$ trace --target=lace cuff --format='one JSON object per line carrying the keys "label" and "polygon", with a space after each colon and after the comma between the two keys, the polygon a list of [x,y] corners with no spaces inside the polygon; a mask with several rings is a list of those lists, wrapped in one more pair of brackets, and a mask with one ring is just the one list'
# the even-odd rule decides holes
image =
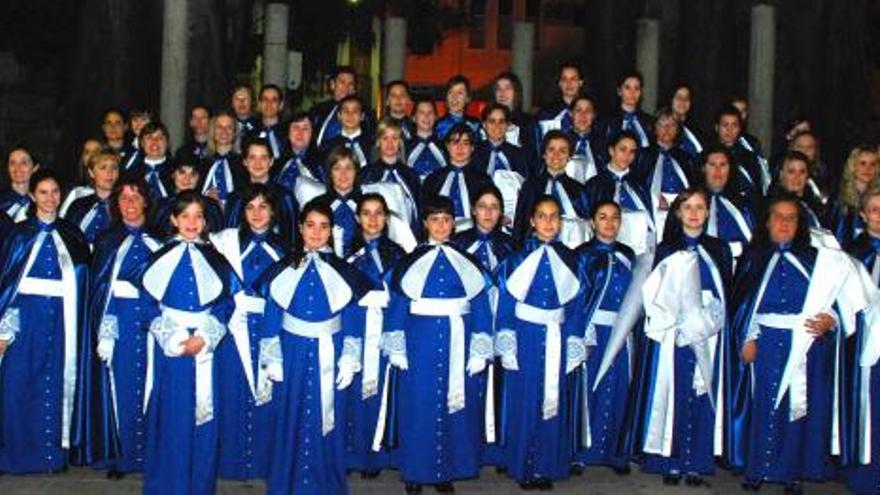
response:
{"label": "lace cuff", "polygon": [[10,307],[7,310],[0,319],[0,340],[6,341],[11,344],[15,339],[16,334],[20,331],[20,312],[18,308]]}
{"label": "lace cuff", "polygon": [[387,356],[406,355],[406,338],[404,333],[401,329],[396,331],[386,332],[382,334],[382,345],[383,354]]}
{"label": "lace cuff", "polygon": [[266,370],[269,379],[273,381],[282,381],[283,377],[283,370],[282,366],[283,360],[280,342],[280,338],[277,336],[269,338],[264,338],[259,341],[259,355],[258,362],[260,367]]}
{"label": "lace cuff", "polygon": [[503,358],[510,357],[516,357],[517,353],[517,340],[515,332],[509,329],[498,331],[495,337],[495,354]]}
{"label": "lace cuff", "polygon": [[202,327],[196,330],[193,335],[203,338],[205,342],[205,347],[202,352],[213,352],[213,351],[227,332],[227,327],[221,323],[212,315],[207,318],[207,323]]}
{"label": "lace cuff", "polygon": [[587,356],[587,349],[583,339],[573,336],[569,336],[566,342],[566,373],[570,373],[572,371],[585,361]]}
{"label": "lace cuff", "polygon": [[492,337],[486,333],[475,333],[471,335],[469,350],[469,358],[472,359],[476,358],[488,360],[492,359],[494,354]]}
{"label": "lace cuff", "polygon": [[361,372],[361,366],[362,344],[362,338],[353,337],[349,336],[344,338],[341,356],[338,363],[340,370],[345,369],[349,369],[354,373]]}
{"label": "lace cuff", "polygon": [[114,315],[105,315],[100,324],[97,336],[99,340],[117,340],[119,336],[118,318]]}
{"label": "lace cuff", "polygon": [[179,327],[173,320],[160,315],[153,320],[150,326],[150,332],[163,350],[165,355],[171,357],[179,357],[182,353],[182,348],[181,344],[190,337],[189,332],[184,328]]}

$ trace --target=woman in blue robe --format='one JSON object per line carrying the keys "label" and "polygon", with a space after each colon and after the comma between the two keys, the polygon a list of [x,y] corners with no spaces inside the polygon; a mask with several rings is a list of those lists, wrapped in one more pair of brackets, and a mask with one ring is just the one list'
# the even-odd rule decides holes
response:
{"label": "woman in blue robe", "polygon": [[357,229],[356,211],[360,192],[358,185],[360,170],[354,155],[348,148],[338,147],[330,151],[327,160],[328,189],[326,193],[317,197],[314,201],[319,201],[329,206],[333,214],[333,231],[331,237],[331,246],[338,257],[343,257],[350,254],[351,245]]}
{"label": "woman in blue robe", "polygon": [[[174,164],[169,177],[173,193],[166,197],[155,200],[149,216],[149,225],[158,235],[164,238],[174,235],[175,231],[170,219],[176,205],[177,195],[185,191],[195,191],[199,182],[200,173],[198,168],[195,164],[179,161]],[[217,232],[222,230],[225,221],[222,207],[219,202],[205,195],[204,200],[206,208],[205,216],[207,223],[208,232]]]}
{"label": "woman in blue robe", "polygon": [[703,150],[701,134],[694,126],[693,119],[689,118],[691,114],[693,93],[691,86],[687,84],[678,83],[667,103],[674,113],[676,119],[679,123],[680,130],[677,147],[690,155],[693,161],[699,160]]}
{"label": "woman in blue robe", "polygon": [[231,193],[241,188],[246,179],[246,173],[242,164],[242,156],[235,151],[235,144],[239,138],[237,132],[235,116],[228,112],[222,111],[215,114],[211,121],[209,134],[210,138],[207,147],[207,155],[200,163],[200,180],[199,189],[202,194],[211,197],[222,205],[227,201]]}
{"label": "woman in blue robe", "polygon": [[580,167],[582,171],[582,179],[584,183],[595,175],[600,166],[601,160],[605,152],[605,146],[597,129],[596,114],[596,104],[592,97],[585,95],[579,95],[573,99],[568,109],[572,124],[567,133],[572,145],[572,158],[581,162]]}
{"label": "woman in blue robe", "polygon": [[796,151],[789,151],[784,154],[775,186],[771,192],[783,192],[793,194],[799,198],[802,207],[806,213],[809,227],[815,229],[823,228],[826,224],[825,208],[821,201],[808,185],[810,174],[809,160],[803,153]]}
{"label": "woman in blue robe", "polygon": [[732,190],[731,181],[732,162],[729,151],[723,145],[718,144],[707,147],[702,157],[702,183],[709,195],[709,217],[706,227],[707,234],[727,242],[733,256],[737,258],[741,255],[745,246],[751,241],[754,224],[754,218],[752,210],[743,198]]}
{"label": "woman in blue robe", "polygon": [[878,160],[877,147],[869,145],[859,145],[851,151],[844,165],[837,199],[834,203],[829,220],[835,236],[845,250],[864,230],[865,226],[860,205],[861,198],[864,193],[880,185],[880,164]]}
{"label": "woman in blue robe", "polygon": [[[591,282],[584,307],[586,327],[585,342],[589,350],[583,373],[584,384],[574,383],[575,387],[582,386],[581,394],[586,394],[586,410],[580,410],[582,424],[573,424],[581,435],[576,440],[575,459],[578,464],[607,466],[622,474],[629,471],[629,456],[617,448],[625,425],[624,421],[632,372],[632,359],[635,352],[631,336],[620,340],[614,330],[622,325],[618,321],[623,302],[631,288],[636,257],[631,248],[616,240],[621,224],[621,208],[615,202],[606,201],[595,204],[592,216],[594,237],[576,250],[583,263],[586,279]],[[588,424],[589,442],[582,441],[585,434],[583,424]]]}
{"label": "woman in blue robe", "polygon": [[714,455],[722,455],[723,439],[716,435],[716,425],[722,425],[725,408],[722,383],[728,378],[729,358],[727,351],[730,340],[726,320],[727,293],[733,271],[731,253],[726,243],[705,233],[709,205],[707,193],[700,188],[689,188],[682,191],[672,204],[663,239],[656,252],[653,271],[643,287],[646,318],[644,326],[642,369],[636,385],[640,390],[648,390],[644,403],[639,404],[635,425],[637,452],[642,455],[642,471],[662,474],[666,483],[677,484],[683,475],[688,485],[702,485],[702,475],[714,473],[715,464]]}
{"label": "woman in blue robe", "polygon": [[94,188],[93,194],[74,200],[65,214],[64,218],[80,228],[90,245],[94,243],[97,236],[111,225],[110,204],[110,198],[119,175],[119,159],[116,154],[108,151],[100,151],[89,160],[89,172]]}
{"label": "woman in blue robe", "polygon": [[28,193],[29,189],[29,182],[32,175],[39,167],[30,150],[22,146],[16,146],[7,153],[6,162],[10,188],[0,193],[0,211],[4,212],[9,218],[16,222],[25,218],[32,201]]}
{"label": "woman in blue robe", "polygon": [[255,290],[255,283],[266,269],[285,256],[286,246],[271,230],[277,200],[264,184],[252,184],[241,190],[245,221],[239,228],[229,228],[210,236],[212,244],[227,260],[244,286],[244,290],[236,295],[236,309],[228,326],[230,338],[224,339],[216,349],[219,411],[218,418],[219,439],[218,472],[220,478],[242,480],[267,477],[275,415],[275,404],[272,400],[272,384],[260,366],[260,347],[265,301]]}
{"label": "woman in blue robe", "polygon": [[[636,141],[639,152],[647,149],[651,143],[651,132],[653,128],[653,120],[651,116],[640,109],[643,81],[640,73],[633,71],[624,74],[618,81],[617,88],[617,95],[619,99],[619,106],[603,118],[599,125],[601,138],[608,143],[616,140],[617,135],[623,132],[630,132],[636,137]],[[607,162],[609,158],[606,154],[603,161]],[[602,151],[607,153],[607,149]]]}
{"label": "woman in blue robe", "polygon": [[801,493],[800,480],[823,481],[829,476],[829,451],[831,432],[832,390],[835,373],[834,348],[836,337],[828,333],[836,324],[830,313],[832,304],[840,304],[822,292],[834,286],[827,281],[836,280],[842,268],[830,262],[820,262],[820,257],[833,260],[838,252],[828,249],[818,250],[810,246],[807,217],[797,196],[781,195],[769,198],[763,229],[738,263],[730,305],[734,313],[731,333],[740,356],[736,388],[732,402],[736,408],[731,414],[736,444],[727,455],[732,467],[745,470],[744,488],[757,490],[762,483],[783,483],[790,493]]}
{"label": "woman in blue robe", "polygon": [[0,277],[0,472],[13,473],[56,472],[66,468],[69,450],[77,462],[88,441],[78,419],[86,415],[82,391],[87,389],[79,363],[89,363],[91,358],[91,341],[88,332],[79,332],[85,320],[89,248],[78,229],[56,215],[60,200],[59,181],[50,169],[36,171],[30,178],[29,189],[34,202],[32,214],[25,220],[15,225],[4,243],[0,257],[3,261]]}
{"label": "woman in blue robe", "polygon": [[144,268],[152,253],[160,249],[161,243],[146,230],[146,213],[149,208],[149,190],[145,183],[136,179],[127,179],[120,184],[110,200],[116,222],[112,227],[99,235],[95,241],[89,289],[89,332],[95,336],[98,360],[94,360],[92,393],[96,395],[89,420],[97,437],[93,443],[90,462],[93,466],[108,469],[108,478],[119,479],[126,473],[143,471],[146,443],[146,427],[144,414],[149,326],[160,311],[156,302],[129,282],[131,276]]}
{"label": "woman in blue robe", "polygon": [[421,183],[418,173],[404,163],[402,153],[404,146],[401,127],[394,123],[382,121],[378,124],[376,149],[379,158],[363,169],[360,175],[360,183],[369,184],[387,182],[398,184],[403,190],[408,209],[411,213],[411,218],[407,219],[415,233],[419,231],[418,224],[421,193]]}
{"label": "woman in blue robe", "polygon": [[170,195],[171,191],[170,176],[173,163],[168,151],[169,133],[165,125],[159,122],[149,122],[142,128],[138,137],[139,151],[133,154],[122,170],[122,176],[127,178],[142,179],[149,185],[151,193],[151,200],[155,202]]}
{"label": "woman in blue robe", "polygon": [[215,491],[218,453],[218,408],[222,405],[217,399],[215,351],[227,332],[226,326],[234,306],[233,295],[240,291],[241,283],[227,260],[203,239],[207,236],[204,198],[193,190],[178,194],[171,221],[178,232],[167,244],[153,254],[145,267],[135,278],[146,293],[160,305],[161,313],[150,325],[150,334],[154,344],[148,351],[146,430],[147,443],[144,467],[144,494],[169,495],[209,494]]}
{"label": "woman in blue robe", "polygon": [[450,198],[435,196],[427,199],[423,213],[428,240],[400,261],[387,278],[391,295],[383,339],[383,347],[392,365],[399,369],[399,382],[388,406],[388,414],[397,409],[396,426],[385,428],[385,435],[397,435],[399,468],[408,494],[419,493],[424,485],[434,485],[440,492],[452,492],[452,481],[478,476],[484,439],[485,405],[480,399],[482,392],[480,376],[493,356],[491,312],[488,290],[491,286],[489,277],[471,256],[448,242],[454,227],[454,209]]}
{"label": "woman in blue robe", "polygon": [[405,162],[418,176],[421,181],[436,170],[447,166],[447,161],[441,140],[437,139],[434,133],[434,127],[437,117],[437,112],[433,100],[427,99],[421,99],[414,102],[413,119],[416,125],[415,133],[405,144]]}
{"label": "woman in blue robe", "polygon": [[312,201],[305,206],[300,217],[300,240],[293,252],[268,269],[257,283],[266,302],[260,358],[274,384],[272,397],[278,414],[273,436],[267,485],[269,494],[347,494],[345,440],[345,419],[347,390],[360,370],[363,330],[357,326],[357,303],[369,288],[369,283],[359,271],[334,255],[331,248],[332,212],[325,203]]}
{"label": "woman in blue robe", "polygon": [[383,281],[385,277],[399,262],[405,254],[401,247],[387,237],[387,224],[389,210],[383,197],[375,193],[366,193],[359,199],[357,211],[358,227],[352,247],[352,254],[347,261],[370,279],[373,288],[358,303],[363,320],[364,332],[362,377],[348,388],[346,420],[347,469],[360,471],[363,478],[376,477],[381,469],[394,468],[398,465],[395,453],[374,448],[374,438],[386,384],[386,373],[390,373],[388,359],[381,351],[381,337],[384,318],[388,305],[389,296]]}
{"label": "woman in blue robe", "polygon": [[459,74],[452,77],[446,82],[445,92],[446,114],[436,122],[435,133],[438,138],[447,142],[448,135],[454,127],[461,125],[466,125],[470,130],[474,138],[481,133],[480,120],[467,114],[467,105],[470,101],[470,81],[464,76]]}
{"label": "woman in blue robe", "polygon": [[554,197],[547,195],[537,199],[530,216],[533,231],[522,248],[506,258],[496,270],[499,298],[497,314],[495,321],[496,347],[503,369],[502,413],[503,417],[502,441],[506,471],[525,489],[551,489],[553,481],[568,477],[571,464],[574,438],[571,434],[571,400],[566,391],[567,375],[579,367],[587,356],[583,336],[584,323],[582,316],[586,284],[577,255],[556,239],[561,231],[561,205]]}
{"label": "woman in blue robe", "polygon": [[452,239],[453,243],[476,258],[487,272],[493,272],[498,264],[512,252],[514,251],[515,245],[512,237],[504,232],[502,228],[503,199],[499,190],[492,184],[476,192],[473,198],[473,214],[474,227],[457,234]]}

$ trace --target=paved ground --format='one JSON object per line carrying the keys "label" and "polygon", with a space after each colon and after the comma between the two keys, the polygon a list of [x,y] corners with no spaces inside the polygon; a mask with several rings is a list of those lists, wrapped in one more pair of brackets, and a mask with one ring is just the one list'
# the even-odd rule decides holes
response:
{"label": "paved ground", "polygon": [[[527,492],[532,493],[551,493],[559,495],[614,495],[733,494],[744,493],[739,486],[739,480],[722,470],[715,477],[709,478],[706,486],[695,488],[683,485],[675,487],[665,486],[660,478],[635,472],[629,476],[619,477],[609,470],[591,467],[582,476],[557,484],[554,492]],[[107,481],[102,473],[80,467],[64,473],[50,476],[0,477],[0,495],[136,495],[141,493],[140,476],[131,476],[119,481]],[[502,495],[521,493],[517,485],[487,468],[479,480],[456,483],[456,494]],[[350,477],[352,495],[384,495],[403,494],[404,490],[396,473],[387,472],[375,480],[364,481],[355,476]],[[265,493],[262,483],[242,483],[220,482],[217,495],[261,495]],[[839,483],[805,485],[805,493],[809,495],[831,495],[848,493]],[[775,486],[765,486],[759,494],[781,494],[784,490]],[[435,493],[433,489],[426,488],[422,494],[431,495]]]}

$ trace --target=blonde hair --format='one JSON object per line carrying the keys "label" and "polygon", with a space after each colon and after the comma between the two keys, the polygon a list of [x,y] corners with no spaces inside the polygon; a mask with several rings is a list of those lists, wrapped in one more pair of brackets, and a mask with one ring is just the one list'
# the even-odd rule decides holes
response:
{"label": "blonde hair", "polygon": [[405,162],[403,135],[403,130],[401,125],[388,119],[383,119],[377,124],[376,140],[374,150],[374,157],[376,160],[381,159],[380,142],[383,135],[387,132],[391,131],[396,132],[401,139],[398,149],[397,157],[400,162]]}
{"label": "blonde hair", "polygon": [[[846,212],[854,211],[858,211],[860,207],[860,193],[856,187],[855,174],[855,167],[860,155],[864,153],[869,153],[875,156],[875,163],[878,156],[878,150],[873,146],[863,144],[853,148],[849,154],[844,166],[840,185],[839,202]],[[872,183],[868,184],[866,190],[871,190],[880,187],[880,174],[878,174]]]}
{"label": "blonde hair", "polygon": [[238,126],[238,122],[236,118],[232,113],[225,111],[220,111],[213,116],[210,121],[207,144],[208,153],[211,157],[217,154],[217,150],[215,141],[216,125],[217,120],[220,118],[226,117],[232,120],[233,124],[233,137],[231,145],[233,150],[239,151],[240,147]]}
{"label": "blonde hair", "polygon": [[101,162],[107,160],[113,161],[118,167],[120,164],[120,157],[115,151],[105,148],[101,148],[90,156],[87,162],[87,166],[89,170],[93,170]]}

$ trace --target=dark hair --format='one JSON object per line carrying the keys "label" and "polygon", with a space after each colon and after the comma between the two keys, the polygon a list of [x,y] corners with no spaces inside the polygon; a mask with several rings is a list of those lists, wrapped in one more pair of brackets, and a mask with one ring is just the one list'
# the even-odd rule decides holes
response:
{"label": "dark hair", "polygon": [[[389,208],[385,199],[381,194],[371,192],[362,194],[357,202],[356,215],[359,217],[364,206],[367,202],[373,201],[381,204],[383,210],[386,214],[386,216],[391,215]],[[360,223],[358,223],[355,230],[350,248],[351,252],[355,252],[366,244]],[[387,220],[383,230],[383,234],[387,233],[388,229]]]}
{"label": "dark hair", "polygon": [[729,149],[723,145],[719,143],[713,143],[705,147],[700,156],[701,164],[704,167],[708,160],[711,155],[716,154],[721,154],[725,156],[730,164],[732,165],[733,161],[733,157]]}
{"label": "dark hair", "polygon": [[167,146],[170,147],[170,137],[169,132],[167,128],[162,122],[158,121],[151,121],[144,125],[138,137],[139,143],[142,147],[142,140],[148,135],[152,134],[156,132],[161,132],[166,140]]}
{"label": "dark hair", "polygon": [[570,155],[573,151],[573,145],[569,136],[564,132],[558,129],[553,129],[555,130],[548,131],[544,137],[541,144],[542,154],[544,150],[545,151],[551,141],[556,140],[562,140],[566,142],[569,150]]}
{"label": "dark hair", "polygon": [[481,116],[481,121],[486,121],[491,113],[495,111],[501,111],[506,121],[510,121],[511,112],[509,108],[497,102],[494,102],[487,105],[484,109]]}
{"label": "dark hair", "polygon": [[426,104],[430,105],[436,116],[437,113],[436,102],[432,99],[427,97],[419,97],[414,100],[413,107],[413,114],[419,105]]}
{"label": "dark hair", "polygon": [[128,114],[129,120],[139,117],[145,117],[151,120],[156,116],[153,110],[145,106],[141,105],[136,105],[131,108]]}
{"label": "dark hair", "polygon": [[427,220],[429,216],[436,214],[447,214],[455,217],[453,201],[451,199],[445,196],[435,195],[431,195],[426,197],[424,203],[422,211],[422,221]]}
{"label": "dark hair", "polygon": [[110,114],[114,113],[120,116],[124,124],[127,124],[128,120],[127,114],[119,107],[112,106],[107,108],[102,112],[102,116],[101,120],[103,124],[103,122]]}
{"label": "dark hair", "polygon": [[214,114],[213,110],[206,105],[201,103],[197,103],[190,107],[190,117],[194,111],[201,109],[205,111],[208,115],[209,119],[210,118],[214,116]]}
{"label": "dark hair", "polygon": [[39,162],[36,156],[29,147],[25,144],[19,143],[10,148],[7,152],[5,158],[5,163],[7,167],[12,154],[17,151],[21,151],[27,154],[35,166],[39,166]]}
{"label": "dark hair", "polygon": [[732,105],[726,105],[719,109],[715,116],[715,122],[717,126],[721,121],[722,117],[727,116],[735,116],[741,127],[743,124],[743,118],[741,113]]}
{"label": "dark hair", "polygon": [[[340,108],[347,103],[352,102],[356,102],[359,106],[363,113],[364,105],[361,100],[356,94],[352,94],[344,97],[338,103],[338,108]],[[341,112],[338,112],[337,115],[341,115]]]}
{"label": "dark hair", "polygon": [[655,122],[660,120],[662,118],[670,118],[674,120],[678,127],[678,122],[673,111],[671,107],[667,106],[663,106],[658,109],[655,114]]}
{"label": "dark hair", "polygon": [[295,123],[306,121],[312,124],[311,118],[307,112],[303,111],[296,111],[292,116],[287,122],[285,127],[289,135],[291,126]]}
{"label": "dark hair", "polygon": [[635,133],[629,130],[622,130],[611,137],[608,143],[608,148],[614,147],[618,144],[625,139],[631,139],[635,144],[638,149],[640,141]]}
{"label": "dark hair", "polygon": [[[320,197],[317,197],[306,203],[303,207],[299,214],[297,223],[299,227],[303,226],[307,218],[310,213],[317,213],[328,219],[331,229],[331,233],[334,223],[334,218],[332,208],[328,202]],[[292,266],[298,267],[305,255],[304,241],[301,234],[297,233],[294,237],[293,249],[291,254],[292,258]],[[329,242],[333,243],[332,235]]]}
{"label": "dark hair", "polygon": [[462,83],[465,87],[469,96],[470,92],[470,82],[468,78],[464,75],[458,74],[448,79],[446,83],[444,92],[444,96],[448,94],[451,89],[455,86]]}
{"label": "dark hair", "polygon": [[772,210],[776,205],[783,203],[789,203],[796,206],[798,213],[798,223],[796,233],[791,245],[796,248],[801,249],[809,247],[811,242],[809,226],[809,222],[806,211],[799,198],[795,195],[788,192],[780,191],[771,195],[766,198],[760,215],[761,221],[756,227],[753,244],[759,246],[764,245],[768,245],[772,243],[767,226]]}
{"label": "dark hair", "polygon": [[253,183],[246,186],[241,197],[242,219],[243,220],[239,226],[239,230],[242,231],[249,228],[244,213],[248,204],[258,197],[262,197],[269,206],[271,211],[271,217],[269,226],[270,230],[275,224],[276,218],[276,213],[278,210],[278,204],[277,199],[270,188],[266,184],[258,183]]}
{"label": "dark hair", "polygon": [[339,75],[344,74],[349,74],[353,76],[356,82],[357,80],[357,74],[352,66],[348,65],[340,65],[335,68],[330,75],[330,80],[335,80]]}
{"label": "dark hair", "polygon": [[639,82],[640,86],[644,86],[644,80],[642,74],[638,70],[632,69],[622,73],[617,81],[616,87],[619,88],[623,86],[627,79],[634,78]]}
{"label": "dark hair", "polygon": [[536,199],[532,205],[531,210],[529,216],[530,219],[534,217],[540,205],[547,203],[551,203],[555,205],[561,214],[562,211],[562,206],[559,200],[555,197],[549,194],[543,194],[536,198]]}
{"label": "dark hair", "polygon": [[691,186],[681,191],[677,196],[670,206],[669,212],[662,235],[662,242],[668,243],[680,238],[684,233],[683,226],[677,214],[683,203],[695,196],[702,196],[708,209],[710,205],[710,199],[707,190],[699,186]]}
{"label": "dark hair", "polygon": [[447,145],[453,141],[461,140],[464,137],[468,137],[472,144],[477,144],[474,142],[476,138],[475,134],[468,124],[461,122],[452,126],[452,127],[447,133],[444,141]]}
{"label": "dark hair", "polygon": [[808,175],[812,175],[810,172],[810,161],[808,157],[802,152],[795,150],[788,150],[783,153],[782,158],[780,162],[780,171],[784,168],[784,164],[789,161],[800,161],[807,165]]}
{"label": "dark hair", "polygon": [[582,93],[573,98],[568,107],[569,111],[573,111],[576,105],[581,101],[586,101],[591,104],[595,111],[597,106],[595,100],[592,96]]}
{"label": "dark hair", "polygon": [[590,210],[589,218],[594,220],[600,209],[606,206],[613,206],[620,214],[622,211],[621,205],[616,202],[612,200],[601,200],[593,204]]}
{"label": "dark hair", "polygon": [[559,67],[558,73],[561,77],[562,72],[567,69],[572,69],[576,71],[580,79],[584,79],[582,70],[579,64],[572,60],[568,60],[570,61],[563,62]]}
{"label": "dark hair", "polygon": [[111,195],[110,204],[110,208],[111,218],[113,222],[121,222],[122,218],[121,211],[119,205],[119,198],[124,188],[127,187],[137,191],[144,201],[145,206],[144,210],[145,218],[151,210],[152,204],[149,191],[149,187],[142,177],[122,177],[116,184]]}
{"label": "dark hair", "polygon": [[493,93],[497,90],[498,84],[501,80],[508,80],[511,84],[514,90],[514,95],[513,110],[519,110],[522,105],[522,95],[523,93],[521,80],[517,74],[511,71],[505,71],[498,75],[493,81],[492,86]]}
{"label": "dark hair", "polygon": [[360,168],[358,159],[352,150],[341,144],[333,147],[328,154],[325,164],[325,175],[328,188],[332,189],[333,188],[331,171],[334,165],[340,161],[345,159],[349,160],[355,171],[355,188],[357,185],[357,181],[359,176]]}
{"label": "dark hair", "polygon": [[268,153],[270,160],[273,156],[271,145],[267,139],[258,137],[253,138],[249,139],[242,145],[242,157],[247,158],[250,148],[254,146],[260,146],[264,148]]}
{"label": "dark hair", "polygon": [[193,157],[181,157],[181,159],[171,161],[171,166],[169,170],[169,175],[172,175],[177,172],[184,167],[188,167],[192,169],[197,174],[201,177],[201,170],[197,162],[192,160]]}
{"label": "dark hair", "polygon": [[[180,216],[190,204],[197,204],[201,207],[206,219],[206,226],[201,233],[200,237],[206,239],[208,234],[207,218],[208,204],[206,198],[195,190],[186,190],[176,194],[172,211],[171,216],[176,217]],[[173,235],[178,232],[170,222],[170,230],[169,234]]]}
{"label": "dark hair", "polygon": [[410,87],[406,81],[401,79],[397,79],[389,82],[385,85],[385,91],[384,95],[386,103],[388,99],[388,95],[392,87],[398,86],[402,87],[406,90],[407,94],[411,94]]}
{"label": "dark hair", "polygon": [[33,194],[35,191],[38,184],[46,180],[54,180],[60,189],[61,183],[55,171],[49,168],[43,168],[41,167],[34,172],[30,178],[28,189],[29,193]]}
{"label": "dark hair", "polygon": [[[493,184],[489,184],[475,191],[475,192],[471,197],[472,210],[472,217],[476,209],[476,204],[484,195],[490,195],[497,199],[503,210],[504,202],[502,194],[498,187]],[[501,228],[501,217],[494,227],[493,230],[497,230]]]}
{"label": "dark hair", "polygon": [[270,83],[268,84],[264,84],[260,89],[258,99],[262,97],[265,92],[269,90],[274,90],[278,96],[280,101],[284,101],[284,94],[282,90],[279,86],[275,84]]}

